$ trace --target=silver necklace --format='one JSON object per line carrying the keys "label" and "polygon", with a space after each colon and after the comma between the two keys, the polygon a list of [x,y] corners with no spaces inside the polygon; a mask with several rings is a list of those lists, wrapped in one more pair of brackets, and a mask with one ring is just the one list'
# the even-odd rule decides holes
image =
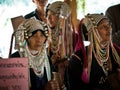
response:
{"label": "silver necklace", "polygon": [[27,55],[26,55],[29,59],[29,67],[32,68],[37,76],[42,77],[44,72],[45,62],[45,52],[43,47],[40,54],[40,52],[36,55],[31,54],[31,53],[27,47],[26,52]]}

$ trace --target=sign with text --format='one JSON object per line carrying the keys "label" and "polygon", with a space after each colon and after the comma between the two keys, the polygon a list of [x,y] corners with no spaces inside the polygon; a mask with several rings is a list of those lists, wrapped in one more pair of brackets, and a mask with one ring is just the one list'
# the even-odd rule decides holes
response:
{"label": "sign with text", "polygon": [[28,79],[28,59],[26,58],[10,58],[8,59],[0,59],[0,90],[29,90]]}

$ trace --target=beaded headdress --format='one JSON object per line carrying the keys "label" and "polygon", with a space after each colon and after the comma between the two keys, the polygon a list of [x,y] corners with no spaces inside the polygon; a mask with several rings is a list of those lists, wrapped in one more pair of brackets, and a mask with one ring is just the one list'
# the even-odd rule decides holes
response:
{"label": "beaded headdress", "polygon": [[48,32],[49,34],[47,24],[45,24],[45,23],[35,19],[36,18],[29,18],[31,19],[26,19],[19,25],[17,30],[14,32],[15,38],[15,49],[17,49],[21,52],[23,52],[26,42],[34,33],[32,33],[38,30],[40,30],[43,34],[43,36],[44,34],[47,39],[49,35]]}
{"label": "beaded headdress", "polygon": [[48,5],[46,11],[46,17],[47,15],[48,10],[50,10],[55,13],[60,15],[61,16],[68,17],[69,16],[71,12],[70,8],[67,3],[60,1],[55,1],[57,2],[53,2],[53,3]]}
{"label": "beaded headdress", "polygon": [[23,29],[24,31],[24,35],[25,39],[31,38],[30,37],[34,34],[31,32],[37,31],[35,30],[39,30],[46,36],[44,37],[48,37],[48,28],[46,23],[45,25],[45,23],[35,19],[36,18],[32,18],[30,19],[26,19],[24,22],[19,25],[18,30],[19,30]]}
{"label": "beaded headdress", "polygon": [[91,31],[89,30],[93,27],[97,27],[100,22],[104,19],[107,19],[107,17],[105,17],[102,13],[100,14],[88,14],[85,16],[84,23],[85,27],[86,25],[87,31]]}

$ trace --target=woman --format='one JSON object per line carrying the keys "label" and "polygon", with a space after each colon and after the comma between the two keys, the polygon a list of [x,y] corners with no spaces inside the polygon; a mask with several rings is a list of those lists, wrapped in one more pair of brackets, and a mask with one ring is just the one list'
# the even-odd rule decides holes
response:
{"label": "woman", "polygon": [[16,32],[14,32],[16,43],[16,47],[18,50],[18,51],[14,53],[9,57],[27,57],[29,61],[29,68],[30,78],[29,80],[30,90],[58,90],[59,88],[57,81],[51,79],[51,70],[50,61],[47,55],[46,48],[47,47],[46,45],[48,37],[48,30],[47,26],[44,22],[40,22],[40,21],[33,18],[29,19],[24,20],[19,26],[17,31],[16,29]]}
{"label": "woman", "polygon": [[[67,74],[68,78],[68,82],[67,84],[70,90],[109,90],[115,88],[110,85],[110,84],[109,76],[116,72],[120,67],[120,48],[113,44],[111,38],[111,34],[112,30],[111,25],[109,21],[104,15],[100,14],[89,14],[85,16],[85,18],[80,22],[80,26],[79,37],[78,43],[76,46],[75,52],[71,57],[70,62],[68,66]],[[83,40],[84,39],[90,42],[90,45],[86,47],[86,49],[84,48],[82,38],[81,36],[84,36]],[[81,30],[83,34],[83,35],[80,34]]]}
{"label": "woman", "polygon": [[71,12],[70,8],[67,3],[66,3],[62,1],[56,1],[54,2],[49,5],[48,6],[46,10],[46,16],[48,25],[50,29],[51,35],[50,48],[49,46],[50,58],[51,58],[54,70],[54,71],[60,73],[58,74],[60,77],[60,83],[59,83],[61,87],[61,90],[66,90],[62,88],[64,88],[64,75],[66,67],[68,63],[69,56],[72,54],[73,50],[73,30],[74,32],[72,25],[73,27],[71,20]]}

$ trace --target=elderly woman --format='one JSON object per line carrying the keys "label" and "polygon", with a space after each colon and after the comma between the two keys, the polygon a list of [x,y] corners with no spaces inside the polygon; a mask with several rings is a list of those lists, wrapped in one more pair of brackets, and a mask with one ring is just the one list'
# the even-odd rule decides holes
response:
{"label": "elderly woman", "polygon": [[[67,83],[70,90],[109,90],[113,88],[109,79],[109,75],[110,76],[117,71],[118,71],[118,68],[120,68],[120,48],[113,44],[111,38],[111,34],[112,30],[111,25],[108,19],[102,14],[88,14],[82,19],[80,23],[79,38],[78,43],[76,46],[75,52],[72,56],[69,63],[67,73],[68,78],[68,83]],[[86,40],[90,42],[89,46],[88,46],[85,48],[84,48],[82,40]],[[81,31],[84,34],[82,35],[81,36]],[[117,77],[113,78],[115,79],[116,78],[117,80]],[[83,36],[85,37],[82,37]],[[84,39],[81,39],[82,38]],[[120,82],[119,83],[120,85]]]}
{"label": "elderly woman", "polygon": [[29,19],[26,19],[19,25],[18,30],[17,29],[14,33],[16,42],[16,47],[18,50],[18,51],[14,53],[9,57],[27,57],[29,62],[29,66],[30,80],[29,78],[30,86],[30,90],[58,90],[59,88],[57,81],[53,80],[51,80],[51,72],[50,59],[48,57],[46,50],[46,44],[48,37],[48,29],[46,24],[40,21],[33,18]]}

